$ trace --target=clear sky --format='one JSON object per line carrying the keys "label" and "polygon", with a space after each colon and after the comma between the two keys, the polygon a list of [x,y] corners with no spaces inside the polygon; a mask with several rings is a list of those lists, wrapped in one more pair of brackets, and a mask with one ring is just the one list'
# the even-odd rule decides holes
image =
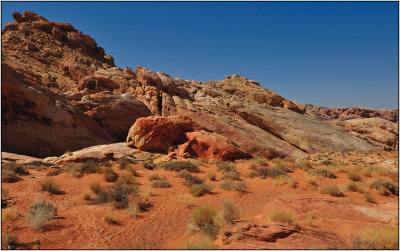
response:
{"label": "clear sky", "polygon": [[32,10],[52,21],[70,22],[76,28],[93,37],[106,52],[114,57],[117,66],[134,68],[141,65],[155,71],[162,71],[172,76],[190,80],[194,79],[203,81],[224,79],[224,75],[237,73],[242,76],[259,81],[261,85],[278,93],[286,98],[303,103],[333,107],[345,107],[360,106],[378,108],[396,108],[398,103],[398,2],[169,2],[165,3],[159,2],[2,2],[2,29],[6,22],[12,22],[11,12],[18,11]]}

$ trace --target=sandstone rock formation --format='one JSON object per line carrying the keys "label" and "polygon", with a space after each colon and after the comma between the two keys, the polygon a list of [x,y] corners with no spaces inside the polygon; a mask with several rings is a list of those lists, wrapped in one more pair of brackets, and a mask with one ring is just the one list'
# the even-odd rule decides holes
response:
{"label": "sandstone rock formation", "polygon": [[[141,66],[136,67],[135,72],[129,68],[123,69],[115,66],[112,58],[91,38],[67,23],[52,22],[32,12],[28,11],[23,14],[13,13],[15,22],[6,24],[2,32],[2,53],[3,65],[13,70],[24,85],[38,89],[52,97],[53,103],[60,104],[68,108],[71,119],[65,119],[58,124],[66,123],[66,128],[71,126],[76,131],[70,132],[53,126],[55,131],[69,132],[67,138],[62,134],[57,134],[57,138],[49,137],[47,128],[41,127],[30,133],[22,134],[17,132],[29,131],[31,121],[24,124],[25,118],[13,115],[25,106],[23,97],[16,96],[14,110],[3,108],[2,119],[15,117],[15,124],[3,127],[3,142],[8,151],[38,156],[51,155],[67,150],[75,150],[80,147],[118,141],[126,137],[129,127],[141,118],[151,115],[164,117],[177,115],[188,116],[197,126],[205,131],[220,135],[230,140],[235,148],[244,154],[256,157],[271,157],[284,156],[301,157],[310,152],[334,150],[339,151],[353,150],[372,151],[378,149],[365,140],[350,134],[340,127],[329,124],[313,116],[303,114],[306,109],[300,104],[286,99],[270,90],[264,88],[256,81],[247,79],[238,75],[226,76],[224,80],[203,82],[183,80],[161,72],[156,73]],[[142,149],[167,151],[171,145],[181,144],[187,141],[185,132],[176,132],[160,127],[164,122],[155,122],[150,119],[151,123],[138,122],[142,126],[158,125],[157,133],[148,138],[143,131],[135,127],[128,137],[130,144]],[[26,138],[31,136],[50,149],[39,151],[37,145],[25,143]],[[53,112],[44,116],[52,121],[58,121],[61,112]],[[11,88],[13,79],[5,77],[2,84]],[[199,155],[206,156],[216,155],[205,150]],[[7,102],[4,98],[1,106],[8,107]],[[39,103],[43,108],[47,105]],[[165,121],[161,117],[157,121]],[[39,115],[36,120],[42,119]]]}

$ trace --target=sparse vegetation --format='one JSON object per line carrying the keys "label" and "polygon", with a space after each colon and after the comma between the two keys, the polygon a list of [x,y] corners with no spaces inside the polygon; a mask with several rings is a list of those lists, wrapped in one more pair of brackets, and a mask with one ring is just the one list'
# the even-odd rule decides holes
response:
{"label": "sparse vegetation", "polygon": [[237,191],[243,193],[246,191],[247,185],[248,184],[243,181],[240,181],[236,183],[235,183],[231,181],[225,181],[220,184],[220,187],[225,190],[232,190]]}
{"label": "sparse vegetation", "polygon": [[254,168],[254,169],[249,175],[249,177],[253,178],[254,177],[260,177],[263,179],[265,179],[267,177],[271,177],[273,178],[284,173],[283,171],[275,167],[270,168],[266,167],[263,167],[259,168]]}
{"label": "sparse vegetation", "polygon": [[325,177],[332,178],[336,178],[336,176],[332,173],[330,169],[323,167],[318,167],[320,168],[313,169],[308,171],[307,174],[311,176]]}
{"label": "sparse vegetation", "polygon": [[274,185],[280,185],[287,184],[292,188],[296,188],[297,184],[297,181],[289,176],[284,174],[283,174],[276,176],[274,179]]}
{"label": "sparse vegetation", "polygon": [[337,186],[333,185],[330,185],[319,188],[319,192],[322,194],[328,194],[335,197],[339,197],[343,196],[343,194]]}
{"label": "sparse vegetation", "polygon": [[301,169],[305,171],[310,171],[308,170],[312,169],[312,163],[309,161],[296,161],[294,165],[297,168]]}
{"label": "sparse vegetation", "polygon": [[216,179],[216,174],[213,172],[209,172],[207,175],[207,176],[211,181],[215,181]]}
{"label": "sparse vegetation", "polygon": [[210,206],[206,205],[198,207],[194,210],[192,215],[192,219],[195,225],[199,227],[203,232],[205,234],[210,236],[214,236],[215,235],[217,230],[214,224],[214,217],[216,216],[217,210],[214,208]]}
{"label": "sparse vegetation", "polygon": [[197,166],[192,163],[188,161],[173,161],[171,162],[165,163],[163,166],[165,170],[178,172],[184,170],[185,170],[189,172],[196,172],[194,173],[200,172],[200,170]]}
{"label": "sparse vegetation", "polygon": [[233,203],[233,202],[229,200],[225,200],[221,203],[223,204],[223,208],[222,212],[224,220],[228,223],[231,224],[236,220],[240,218],[240,213],[238,209]]}
{"label": "sparse vegetation", "polygon": [[367,202],[372,203],[376,203],[376,201],[374,197],[369,193],[365,193],[363,196],[363,199]]}
{"label": "sparse vegetation", "polygon": [[348,179],[352,180],[353,181],[357,181],[355,182],[361,181],[361,174],[360,176],[357,172],[351,171],[353,172],[349,172],[347,175]]}
{"label": "sparse vegetation", "polygon": [[47,176],[55,176],[59,175],[62,171],[62,169],[60,168],[55,168],[57,169],[53,169],[49,171],[46,175]]}
{"label": "sparse vegetation", "polygon": [[103,168],[104,178],[106,182],[114,182],[118,179],[118,175],[115,173],[113,168],[111,167],[105,167]]}
{"label": "sparse vegetation", "polygon": [[17,235],[13,234],[2,234],[2,249],[7,249],[12,250],[17,248],[18,244],[17,239]]}
{"label": "sparse vegetation", "polygon": [[211,238],[207,237],[202,237],[193,242],[189,242],[182,247],[182,249],[195,250],[200,250],[205,249],[207,250],[212,249],[216,249],[216,247],[213,242]]}
{"label": "sparse vegetation", "polygon": [[394,195],[398,196],[398,185],[397,185],[393,182],[384,178],[376,178],[378,179],[374,179],[370,184],[370,187],[372,187],[376,189],[381,195],[389,195],[390,193]]}
{"label": "sparse vegetation", "polygon": [[184,176],[185,180],[185,182],[183,183],[185,186],[189,186],[203,184],[203,180],[200,178],[196,176],[194,176],[190,174]]}
{"label": "sparse vegetation", "polygon": [[81,163],[71,162],[63,164],[63,168],[67,170],[73,178],[74,177],[79,178],[83,176],[84,174],[88,174],[101,172],[101,168],[100,163],[97,162],[91,159],[89,159],[84,162]]}
{"label": "sparse vegetation", "polygon": [[290,212],[282,211],[272,211],[269,216],[271,221],[281,222],[286,223],[292,223],[294,220],[292,214]]}
{"label": "sparse vegetation", "polygon": [[232,171],[235,171],[236,173],[236,168],[234,164],[233,163],[229,163],[225,162],[218,165],[218,171],[222,171],[224,173]]}
{"label": "sparse vegetation", "polygon": [[28,175],[29,173],[23,165],[15,162],[5,162],[7,163],[2,163],[2,170],[9,170],[16,174],[21,175]]}
{"label": "sparse vegetation", "polygon": [[274,167],[279,170],[280,170],[284,173],[288,172],[292,172],[293,170],[293,168],[288,166],[283,160],[279,158],[276,158],[272,160],[274,163]]}
{"label": "sparse vegetation", "polygon": [[260,159],[256,159],[252,162],[255,164],[261,166],[268,166],[268,159],[264,158],[258,158]]}
{"label": "sparse vegetation", "polygon": [[96,194],[98,194],[100,190],[101,191],[103,189],[102,185],[98,182],[92,182],[90,185],[90,187],[91,191],[95,193]]}
{"label": "sparse vegetation", "polygon": [[41,199],[38,199],[30,205],[30,208],[28,213],[27,218],[30,222],[31,226],[35,228],[39,231],[42,231],[45,223],[49,222],[53,217],[53,216],[57,214],[57,208],[50,202],[40,198]]}
{"label": "sparse vegetation", "polygon": [[89,190],[84,190],[82,193],[82,195],[83,199],[88,201],[91,200],[91,191]]}
{"label": "sparse vegetation", "polygon": [[357,236],[353,242],[353,249],[398,249],[399,245],[399,235],[398,228],[394,227],[386,227],[378,230],[366,229],[361,232],[359,236]]}
{"label": "sparse vegetation", "polygon": [[310,176],[306,176],[305,178],[305,182],[311,185],[316,186],[317,186],[317,181],[315,177]]}
{"label": "sparse vegetation", "polygon": [[221,177],[222,180],[240,180],[240,176],[239,173],[238,173],[235,171],[227,171],[229,172],[225,172]]}
{"label": "sparse vegetation", "polygon": [[44,181],[40,183],[41,187],[40,191],[45,191],[49,192],[53,194],[59,194],[60,192],[59,188],[59,184],[54,181],[55,180],[49,179],[45,179]]}
{"label": "sparse vegetation", "polygon": [[114,216],[112,212],[108,211],[107,211],[104,215],[102,219],[107,223],[111,225],[115,225],[119,223],[114,219]]}
{"label": "sparse vegetation", "polygon": [[152,174],[151,177],[150,175],[148,179],[151,181],[158,180],[164,180],[167,178],[164,176],[160,176],[160,175],[156,173],[157,174]]}
{"label": "sparse vegetation", "polygon": [[12,183],[16,182],[21,179],[13,172],[13,171],[5,169],[3,169],[2,168],[1,173],[2,182],[8,183]]}
{"label": "sparse vegetation", "polygon": [[147,161],[143,163],[144,168],[151,170],[153,170],[157,167],[156,166],[152,161]]}
{"label": "sparse vegetation", "polygon": [[2,211],[1,216],[2,222],[8,222],[16,220],[18,217],[17,211],[13,208],[12,207],[8,207],[3,210]]}
{"label": "sparse vegetation", "polygon": [[347,184],[345,188],[346,191],[350,191],[355,192],[364,193],[364,190],[356,183],[351,182]]}
{"label": "sparse vegetation", "polygon": [[134,177],[135,176],[131,173],[125,173],[123,174],[119,177],[117,182],[125,185],[138,185],[138,183]]}
{"label": "sparse vegetation", "polygon": [[210,193],[212,191],[213,187],[211,184],[197,184],[199,185],[194,185],[190,188],[189,193],[193,195],[194,197],[198,197],[204,195],[202,194]]}
{"label": "sparse vegetation", "polygon": [[141,211],[139,204],[136,200],[132,200],[130,201],[129,201],[127,210],[128,210],[129,215],[135,218],[137,217],[137,216]]}
{"label": "sparse vegetation", "polygon": [[169,181],[163,180],[153,180],[150,185],[152,186],[150,187],[159,188],[167,188],[172,186]]}
{"label": "sparse vegetation", "polygon": [[190,195],[183,193],[179,193],[176,198],[177,205],[178,204],[185,206],[185,207],[189,208],[194,206],[194,203],[193,198],[190,197]]}

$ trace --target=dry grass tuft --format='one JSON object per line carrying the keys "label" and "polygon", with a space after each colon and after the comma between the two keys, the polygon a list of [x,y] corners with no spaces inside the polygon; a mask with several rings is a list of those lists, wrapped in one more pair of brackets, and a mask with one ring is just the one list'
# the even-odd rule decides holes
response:
{"label": "dry grass tuft", "polygon": [[361,232],[359,236],[357,236],[353,242],[353,249],[399,249],[399,233],[397,227],[386,227],[378,230],[366,229]]}
{"label": "dry grass tuft", "polygon": [[290,212],[282,211],[272,211],[269,216],[271,221],[281,222],[286,223],[292,223],[294,220],[292,214]]}
{"label": "dry grass tuft", "polygon": [[322,194],[328,194],[335,197],[339,197],[343,196],[343,194],[337,186],[333,185],[330,185],[319,188],[319,192]]}

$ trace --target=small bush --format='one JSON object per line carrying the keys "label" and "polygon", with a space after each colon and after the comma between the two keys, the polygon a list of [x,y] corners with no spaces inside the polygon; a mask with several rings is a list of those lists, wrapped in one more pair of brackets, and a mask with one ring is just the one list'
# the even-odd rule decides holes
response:
{"label": "small bush", "polygon": [[132,161],[131,161],[127,159],[121,159],[118,161],[119,165],[119,166],[121,170],[125,170],[129,171],[132,175],[137,176],[138,176],[138,174],[136,170],[133,165]]}
{"label": "small bush", "polygon": [[268,159],[264,158],[260,158],[255,160],[254,161],[253,163],[260,166],[267,166],[268,164]]}
{"label": "small bush", "polygon": [[195,250],[200,250],[204,249],[208,250],[212,249],[216,249],[216,247],[213,242],[211,238],[207,237],[201,237],[194,242],[190,242],[186,244],[182,247],[182,249]]}
{"label": "small bush", "polygon": [[18,244],[17,239],[17,235],[13,234],[2,234],[2,249],[6,249],[13,250],[17,248]]}
{"label": "small bush", "polygon": [[316,178],[308,176],[305,177],[305,182],[311,185],[316,186],[317,186],[317,183]]}
{"label": "small bush", "polygon": [[91,191],[90,190],[86,190],[82,192],[82,195],[83,199],[88,201],[91,200]]}
{"label": "small bush", "polygon": [[295,188],[297,185],[297,181],[289,176],[287,175],[281,174],[283,175],[279,175],[274,178],[274,185],[279,185],[288,184],[291,188]]}
{"label": "small bush", "polygon": [[276,158],[271,161],[273,161],[275,165],[273,166],[277,169],[280,170],[285,173],[288,172],[292,172],[293,170],[293,168],[289,167],[282,159]]}
{"label": "small bush", "polygon": [[153,174],[147,178],[151,181],[158,180],[164,180],[167,178],[164,176],[162,177],[158,174]]}
{"label": "small bush", "polygon": [[197,208],[193,211],[192,218],[193,222],[202,230],[206,233],[214,233],[214,231],[210,231],[210,230],[215,228],[214,223],[214,218],[216,215],[217,211],[213,207],[206,205],[205,206],[201,206]]}
{"label": "small bush", "polygon": [[273,178],[279,175],[283,174],[285,173],[281,170],[275,167],[270,168],[264,167],[260,167],[262,168],[256,168],[251,172],[249,176],[252,178],[257,176],[263,178],[261,179],[265,179],[267,177],[273,177]]}
{"label": "small bush", "polygon": [[347,192],[348,191],[363,193],[364,192],[358,184],[351,182],[347,184],[345,188]]}
{"label": "small bush", "polygon": [[370,194],[369,193],[365,193],[363,196],[363,199],[367,202],[372,203],[376,203],[376,201],[374,197]]}
{"label": "small bush", "polygon": [[245,192],[247,187],[248,187],[246,183],[242,181],[235,183],[231,181],[225,181],[220,184],[220,187],[225,190],[232,190],[237,191],[243,193]]}
{"label": "small bush", "polygon": [[387,228],[382,228],[378,230],[366,229],[361,232],[359,236],[357,236],[353,242],[353,249],[393,249],[397,250],[399,247],[399,233],[397,227],[385,227]]}
{"label": "small bush", "polygon": [[23,175],[28,175],[29,173],[22,164],[21,164],[14,162],[7,162],[2,164],[2,170],[7,170],[11,171],[16,174]]}
{"label": "small bush", "polygon": [[2,178],[1,176],[2,182],[9,183],[13,183],[19,181],[20,179],[13,171],[5,169],[2,169],[1,172]]}
{"label": "small bush", "polygon": [[130,201],[129,201],[127,210],[128,210],[129,215],[135,218],[137,217],[137,216],[141,211],[139,204],[136,200],[132,200]]}
{"label": "small bush", "polygon": [[282,159],[287,162],[294,163],[296,160],[294,158],[287,156]]}
{"label": "small bush", "polygon": [[91,191],[95,193],[96,194],[97,194],[103,189],[102,185],[98,182],[92,182],[90,185],[90,187]]}
{"label": "small bush", "polygon": [[185,178],[185,182],[183,184],[186,186],[198,185],[203,183],[203,180],[201,178],[194,176],[193,176],[190,174],[189,174],[184,177]]}
{"label": "small bush", "polygon": [[232,164],[224,162],[225,163],[223,163],[219,165],[218,166],[218,171],[222,171],[223,173],[232,171],[236,171],[236,168],[234,164]]}
{"label": "small bush", "polygon": [[154,190],[150,189],[145,189],[141,191],[140,194],[143,199],[151,198],[149,197],[151,196],[156,196],[157,194],[158,193]]}
{"label": "small bush", "polygon": [[3,210],[2,211],[2,216],[1,214],[2,222],[15,221],[18,217],[17,211],[14,208],[8,207]]}
{"label": "small bush", "polygon": [[357,181],[355,182],[361,181],[361,177],[358,173],[353,171],[353,172],[348,173],[347,175],[348,179],[352,180],[353,181]]}
{"label": "small bush", "polygon": [[57,209],[51,202],[43,200],[44,199],[38,199],[30,205],[30,208],[28,213],[27,218],[30,222],[31,226],[35,228],[39,231],[42,231],[43,229],[44,224],[50,221],[53,217],[53,216],[57,214]]}
{"label": "small bush", "polygon": [[109,167],[105,167],[103,170],[104,176],[105,181],[108,182],[114,182],[118,179],[118,175],[115,173],[113,168]]}
{"label": "small bush", "polygon": [[333,185],[330,185],[319,188],[319,192],[322,194],[328,194],[335,197],[339,197],[343,196],[343,194],[337,186]]}
{"label": "small bush", "polygon": [[194,197],[198,197],[201,196],[206,193],[210,193],[212,191],[213,187],[211,184],[197,184],[199,185],[194,185],[190,188],[189,193],[193,195]]}
{"label": "small bush", "polygon": [[63,164],[63,167],[69,172],[72,177],[80,178],[81,177],[85,174],[97,173],[102,171],[101,170],[100,164],[95,161],[91,159],[87,160],[87,161],[80,163],[71,162]]}
{"label": "small bush", "polygon": [[49,192],[53,194],[58,194],[60,192],[59,189],[59,184],[54,181],[55,180],[50,179],[46,179],[40,184],[41,186],[41,191],[45,191]]}
{"label": "small bush", "polygon": [[211,181],[215,181],[216,179],[216,174],[213,172],[211,172],[207,174],[207,176]]}
{"label": "small bush", "polygon": [[234,190],[235,186],[235,183],[231,181],[224,181],[226,182],[222,182],[220,185],[221,188],[225,190]]}
{"label": "small bush", "polygon": [[123,174],[118,178],[118,182],[125,185],[137,185],[138,183],[134,177],[134,175],[130,173],[125,173]]}
{"label": "small bush", "polygon": [[180,171],[185,170],[189,172],[200,172],[199,167],[190,162],[186,161],[172,161],[174,162],[169,162],[165,164],[164,165],[164,169],[166,170],[179,172]]}
{"label": "small bush", "polygon": [[169,181],[163,180],[153,180],[150,185],[152,186],[150,187],[159,188],[167,188],[172,186]]}
{"label": "small bush", "polygon": [[292,216],[290,212],[280,211],[273,211],[269,216],[271,221],[287,223],[292,223],[294,221]]}
{"label": "small bush", "polygon": [[46,176],[55,176],[59,175],[62,171],[62,169],[58,168],[57,169],[53,169],[46,174]]}
{"label": "small bush", "polygon": [[296,161],[294,165],[297,168],[301,169],[305,171],[310,171],[308,170],[312,169],[312,163],[308,161]]}
{"label": "small bush", "polygon": [[247,182],[246,184],[244,181],[240,181],[236,183],[234,189],[236,191],[241,193],[245,193],[247,188],[248,188]]}
{"label": "small bush", "polygon": [[133,193],[134,197],[138,197],[138,192],[137,188],[134,188],[130,186],[127,186],[121,183],[117,183],[113,188],[111,192],[111,199],[116,202],[114,204],[115,208],[119,209],[126,208],[128,205],[129,200],[128,199],[128,195],[129,195]]}
{"label": "small bush", "polygon": [[193,198],[190,197],[190,195],[182,193],[181,193],[177,195],[176,200],[177,204],[183,205],[184,206],[188,208],[193,207],[194,205]]}
{"label": "small bush", "polygon": [[328,168],[322,167],[318,167],[320,168],[313,169],[308,171],[307,174],[311,176],[316,176],[332,178],[336,178],[336,177]]}
{"label": "small bush", "polygon": [[185,170],[181,170],[183,171],[179,171],[178,173],[173,176],[173,178],[185,178],[186,176],[191,175],[190,173]]}
{"label": "small bush", "polygon": [[144,168],[151,170],[153,170],[157,167],[156,166],[152,161],[148,161],[143,163]]}
{"label": "small bush", "polygon": [[224,220],[228,223],[231,224],[236,220],[238,220],[240,217],[240,213],[236,206],[234,205],[232,201],[228,200],[226,200],[222,202],[223,206],[223,208],[222,212]]}
{"label": "small bush", "polygon": [[397,185],[393,182],[383,178],[377,178],[370,183],[370,187],[372,187],[376,189],[381,195],[387,195],[391,193],[392,194],[398,196],[398,185]]}
{"label": "small bush", "polygon": [[111,225],[115,225],[119,223],[118,222],[114,220],[114,216],[113,213],[108,211],[108,212],[105,213],[103,217],[103,220],[107,223]]}
{"label": "small bush", "polygon": [[240,175],[235,171],[227,171],[229,172],[225,172],[221,177],[222,180],[227,180],[225,179],[232,180],[240,180]]}

